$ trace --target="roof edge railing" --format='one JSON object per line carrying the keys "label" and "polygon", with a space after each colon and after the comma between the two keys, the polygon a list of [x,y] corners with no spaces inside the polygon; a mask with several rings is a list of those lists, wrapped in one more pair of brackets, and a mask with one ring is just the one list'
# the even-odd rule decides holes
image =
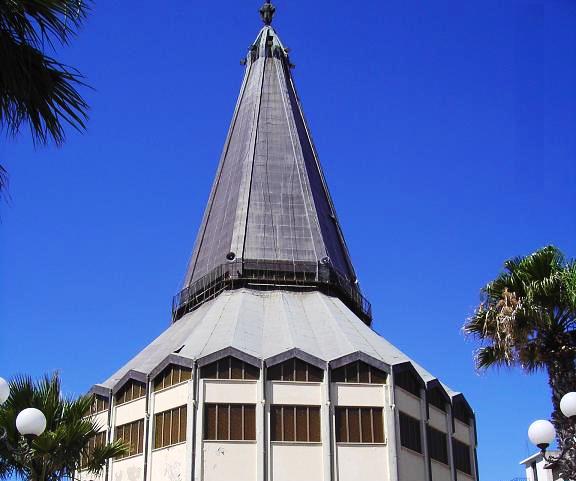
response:
{"label": "roof edge railing", "polygon": [[193,311],[206,302],[214,298],[223,291],[247,287],[262,289],[279,289],[305,287],[315,288],[329,295],[336,296],[367,324],[371,324],[372,316],[370,303],[362,295],[357,285],[338,272],[332,265],[326,263],[281,261],[245,260],[237,259],[218,266],[210,272],[189,285],[174,296],[172,303],[172,322],[175,322],[187,313]]}

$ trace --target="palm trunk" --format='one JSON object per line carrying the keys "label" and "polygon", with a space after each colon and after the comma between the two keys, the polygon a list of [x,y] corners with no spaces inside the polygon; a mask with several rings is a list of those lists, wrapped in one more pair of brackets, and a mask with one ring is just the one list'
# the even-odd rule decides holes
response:
{"label": "palm trunk", "polygon": [[562,479],[571,481],[576,480],[576,425],[575,421],[567,418],[563,415],[560,409],[560,401],[563,395],[572,391],[576,391],[576,383],[575,358],[571,353],[562,357],[558,356],[555,360],[547,364],[547,368],[552,395],[553,410],[552,417],[552,421],[556,429],[558,444],[561,450],[566,450],[565,456],[557,462],[552,463],[553,469],[560,475]]}

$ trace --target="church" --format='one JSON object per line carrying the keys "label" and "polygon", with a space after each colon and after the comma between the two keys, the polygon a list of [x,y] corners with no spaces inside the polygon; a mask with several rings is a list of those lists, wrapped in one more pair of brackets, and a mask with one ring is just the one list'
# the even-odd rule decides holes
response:
{"label": "church", "polygon": [[[94,401],[91,413],[103,427],[93,444],[121,439],[130,447],[125,455],[109,462],[99,481],[478,481],[475,415],[463,394],[452,390],[373,330],[371,304],[363,297],[295,85],[289,53],[271,24],[276,8],[267,1],[260,11],[264,25],[246,54],[244,77],[214,181],[181,291],[173,298],[171,326],[108,379],[92,387]],[[82,480],[96,479],[86,472],[78,473]]]}

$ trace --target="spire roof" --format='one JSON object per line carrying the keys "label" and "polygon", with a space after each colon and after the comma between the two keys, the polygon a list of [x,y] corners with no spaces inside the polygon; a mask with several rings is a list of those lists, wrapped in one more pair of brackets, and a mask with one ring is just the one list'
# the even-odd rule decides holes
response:
{"label": "spire roof", "polygon": [[360,293],[355,273],[336,213],[294,84],[288,52],[275,31],[270,25],[275,9],[268,1],[260,11],[264,25],[245,58],[245,74],[211,192],[186,275],[183,290],[174,300],[174,320],[204,301],[213,297],[234,280],[237,288],[247,280],[263,283],[317,286],[332,291],[350,305],[366,322],[370,322],[370,307]]}

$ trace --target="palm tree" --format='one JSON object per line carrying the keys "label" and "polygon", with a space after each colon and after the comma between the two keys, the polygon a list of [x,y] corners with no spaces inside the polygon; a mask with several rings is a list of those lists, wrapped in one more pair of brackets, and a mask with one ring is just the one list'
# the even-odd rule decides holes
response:
{"label": "palm tree", "polygon": [[[34,383],[29,377],[19,377],[11,382],[11,393],[9,399],[0,408],[0,424],[6,431],[6,437],[0,444],[0,479],[8,479],[15,475],[23,479],[33,481],[57,481],[65,479],[74,479],[75,474],[82,468],[96,475],[102,471],[108,459],[126,453],[126,446],[121,442],[95,445],[91,440],[95,438],[101,427],[95,422],[93,417],[87,416],[94,398],[89,395],[82,396],[76,399],[64,398],[61,393],[61,383],[57,374]],[[34,407],[44,412],[47,422],[47,427],[43,434],[33,439],[26,439],[18,434],[15,426],[16,414],[29,407]]]}
{"label": "palm tree", "polygon": [[566,260],[557,247],[547,246],[525,257],[519,257],[506,261],[504,265],[505,270],[482,288],[482,301],[464,325],[464,332],[481,341],[482,345],[475,353],[475,363],[480,370],[495,366],[519,367],[528,373],[542,370],[547,373],[551,390],[553,407],[552,420],[557,430],[559,444],[569,450],[566,459],[555,466],[566,479],[576,480],[576,446],[574,441],[575,427],[560,413],[559,402],[565,393],[576,390],[576,262]]}
{"label": "palm tree", "polygon": [[[11,135],[18,135],[23,125],[28,125],[35,143],[46,144],[51,140],[60,146],[65,138],[64,126],[68,125],[78,130],[84,130],[88,107],[76,88],[84,84],[80,74],[47,54],[47,50],[54,51],[55,47],[68,44],[86,16],[87,8],[85,0],[0,0],[0,129]],[[0,193],[6,186],[6,170],[0,166]]]}

